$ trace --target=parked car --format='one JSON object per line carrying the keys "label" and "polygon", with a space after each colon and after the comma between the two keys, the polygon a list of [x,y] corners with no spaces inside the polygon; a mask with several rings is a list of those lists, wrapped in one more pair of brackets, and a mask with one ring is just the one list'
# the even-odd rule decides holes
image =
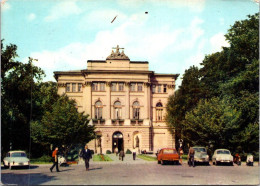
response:
{"label": "parked car", "polygon": [[208,156],[207,151],[205,147],[201,147],[195,146],[196,147],[191,147],[195,150],[194,161],[196,163],[204,163],[208,165],[209,165],[209,154]]}
{"label": "parked car", "polygon": [[213,157],[212,155],[212,159],[213,165],[219,165],[221,163],[227,163],[231,165],[233,165],[233,157],[228,149],[216,149],[214,152]]}
{"label": "parked car", "polygon": [[67,162],[64,156],[62,155],[58,155],[58,162],[60,165],[64,164],[68,163]]}
{"label": "parked car", "polygon": [[171,148],[164,148],[160,149],[160,150],[157,155],[158,164],[164,165],[166,162],[170,162],[179,163],[179,155],[176,150],[177,149]]}
{"label": "parked car", "polygon": [[9,167],[10,170],[13,167],[19,167],[23,166],[29,168],[30,162],[30,160],[28,159],[26,154],[25,151],[9,151],[4,159],[3,158],[3,163],[4,167]]}
{"label": "parked car", "polygon": [[252,154],[248,154],[247,157],[246,161],[246,165],[251,166],[253,166],[253,155]]}

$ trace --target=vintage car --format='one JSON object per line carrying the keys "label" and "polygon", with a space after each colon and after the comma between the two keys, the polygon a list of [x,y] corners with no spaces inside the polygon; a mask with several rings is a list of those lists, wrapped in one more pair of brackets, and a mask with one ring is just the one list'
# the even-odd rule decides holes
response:
{"label": "vintage car", "polygon": [[60,165],[64,164],[68,163],[67,162],[64,156],[62,155],[58,155],[58,162]]}
{"label": "vintage car", "polygon": [[229,150],[225,149],[216,149],[214,152],[213,157],[212,155],[212,159],[213,165],[219,165],[221,163],[227,163],[231,165],[233,165],[233,156],[231,154]]}
{"label": "vintage car", "polygon": [[28,159],[26,154],[25,151],[9,151],[4,159],[3,158],[3,163],[4,167],[9,167],[10,170],[13,167],[19,167],[23,166],[29,168],[30,162],[30,160]]}
{"label": "vintage car", "polygon": [[248,154],[247,157],[246,161],[246,165],[251,166],[253,166],[253,155],[252,154]]}
{"label": "vintage car", "polygon": [[158,164],[164,165],[167,162],[173,162],[178,164],[179,162],[179,156],[176,150],[177,149],[171,148],[164,148],[160,149],[160,150],[157,155]]}
{"label": "vintage car", "polygon": [[208,156],[207,151],[205,147],[201,147],[195,146],[196,147],[191,147],[195,150],[194,161],[196,163],[204,163],[208,165],[209,165],[209,154]]}

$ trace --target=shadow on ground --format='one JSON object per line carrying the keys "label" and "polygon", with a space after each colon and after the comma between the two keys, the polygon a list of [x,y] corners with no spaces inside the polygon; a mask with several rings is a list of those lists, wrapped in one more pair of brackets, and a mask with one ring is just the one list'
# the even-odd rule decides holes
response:
{"label": "shadow on ground", "polygon": [[49,181],[57,179],[54,177],[56,176],[48,176],[44,174],[40,173],[24,174],[6,173],[2,173],[1,176],[1,180],[3,184],[11,184],[28,185],[37,185],[45,183]]}
{"label": "shadow on ground", "polygon": [[[22,169],[26,170],[31,169],[35,169],[39,167],[40,166],[32,165],[31,164],[30,168],[19,166],[21,167],[12,167],[12,170],[24,170]],[[1,170],[8,169],[10,168],[6,167],[6,168],[3,166],[1,166]]]}

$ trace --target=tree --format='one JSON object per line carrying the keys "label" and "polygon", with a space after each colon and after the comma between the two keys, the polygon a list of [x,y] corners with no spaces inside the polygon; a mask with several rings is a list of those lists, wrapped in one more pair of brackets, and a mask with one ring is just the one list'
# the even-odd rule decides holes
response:
{"label": "tree", "polygon": [[186,113],[185,118],[184,124],[185,132],[185,141],[187,141],[192,145],[201,145],[209,147],[213,145],[214,149],[219,148],[235,147],[238,144],[233,144],[234,140],[231,134],[235,135],[234,134],[238,132],[239,126],[241,123],[241,112],[235,109],[230,102],[228,98],[222,99],[216,97],[209,100],[201,100],[195,108],[189,112]]}
{"label": "tree", "polygon": [[[197,72],[198,76],[193,79],[187,78],[188,81],[183,81],[181,87],[176,93],[175,97],[170,97],[167,107],[167,120],[169,124],[183,131],[185,140],[191,143],[199,143],[203,145],[215,144],[217,148],[219,144],[224,145],[232,150],[239,152],[258,152],[258,147],[259,129],[258,125],[259,119],[259,62],[259,19],[258,14],[250,16],[246,20],[238,21],[230,28],[225,36],[227,41],[230,43],[230,47],[223,47],[222,51],[205,56],[204,60],[201,64],[202,68]],[[194,91],[193,87],[198,87],[198,92]],[[188,74],[184,73],[184,80]],[[215,140],[220,140],[218,145]],[[186,87],[184,92],[182,89]]]}
{"label": "tree", "polygon": [[1,98],[2,102],[1,113],[1,119],[2,133],[1,137],[2,143],[2,150],[4,153],[12,148],[13,149],[22,149],[29,150],[30,136],[30,127],[29,123],[32,118],[32,110],[34,103],[33,98],[32,100],[33,91],[37,82],[41,81],[42,77],[45,73],[38,67],[34,66],[32,58],[29,58],[28,63],[22,63],[14,60],[18,56],[16,52],[17,48],[16,45],[11,44],[4,47],[2,42],[1,65],[1,82]]}
{"label": "tree", "polygon": [[185,113],[191,110],[197,103],[200,99],[204,97],[203,88],[202,88],[199,80],[200,78],[199,70],[197,67],[193,66],[186,70],[183,76],[183,79],[182,84],[179,88],[174,95],[171,95],[168,100],[167,107],[167,111],[166,120],[169,127],[174,129],[173,132],[175,131],[176,137],[176,141],[181,138],[181,134],[183,127],[183,121],[185,118]]}
{"label": "tree", "polygon": [[42,121],[36,121],[32,123],[32,132],[33,140],[39,143],[52,144],[56,146],[63,146],[65,155],[67,158],[67,154],[74,145],[84,144],[95,138],[94,126],[88,125],[89,121],[87,116],[82,113],[78,113],[75,102],[76,101],[69,99],[65,94],[57,99],[52,106],[52,110],[46,110],[41,120]]}

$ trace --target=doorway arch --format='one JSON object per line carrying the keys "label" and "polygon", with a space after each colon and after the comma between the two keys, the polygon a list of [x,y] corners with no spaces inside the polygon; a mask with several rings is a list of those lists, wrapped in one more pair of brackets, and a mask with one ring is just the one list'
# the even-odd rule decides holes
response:
{"label": "doorway arch", "polygon": [[112,152],[115,153],[116,151],[116,147],[118,150],[119,153],[121,150],[124,150],[124,146],[123,135],[120,131],[117,131],[113,133],[112,138]]}

